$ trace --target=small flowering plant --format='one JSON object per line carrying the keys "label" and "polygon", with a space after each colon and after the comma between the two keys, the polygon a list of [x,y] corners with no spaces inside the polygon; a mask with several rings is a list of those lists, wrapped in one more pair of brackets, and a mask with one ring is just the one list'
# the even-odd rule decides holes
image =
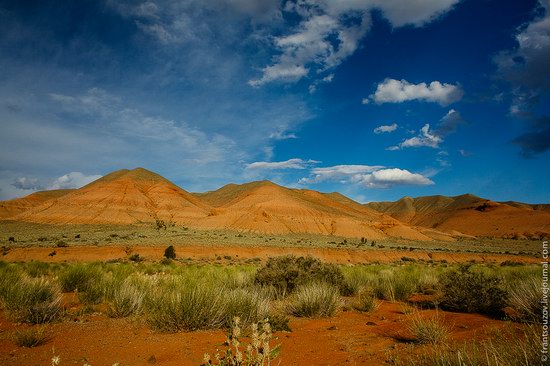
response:
{"label": "small flowering plant", "polygon": [[271,326],[268,319],[258,324],[254,322],[251,327],[250,343],[246,344],[240,340],[241,334],[241,329],[240,318],[236,317],[234,319],[232,328],[224,345],[228,347],[224,352],[217,351],[213,358],[207,353],[204,355],[203,366],[211,365],[228,366],[270,366],[272,360],[276,358],[280,349],[280,345],[271,348],[270,343],[272,336]]}

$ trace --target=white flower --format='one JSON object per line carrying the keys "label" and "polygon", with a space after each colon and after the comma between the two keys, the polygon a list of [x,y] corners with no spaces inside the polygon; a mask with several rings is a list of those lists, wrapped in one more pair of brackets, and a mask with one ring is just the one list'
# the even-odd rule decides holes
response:
{"label": "white flower", "polygon": [[60,364],[61,360],[62,359],[58,356],[53,356],[51,360],[52,366],[56,366]]}

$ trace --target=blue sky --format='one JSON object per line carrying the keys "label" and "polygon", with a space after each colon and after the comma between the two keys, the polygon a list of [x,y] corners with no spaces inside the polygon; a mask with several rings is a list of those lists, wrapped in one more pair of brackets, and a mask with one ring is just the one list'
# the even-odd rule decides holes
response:
{"label": "blue sky", "polygon": [[362,202],[398,199],[403,196],[474,194],[491,199],[550,203],[550,4],[548,0],[413,0],[316,0],[277,1],[273,0],[186,0],[0,1],[0,200],[23,196],[37,190],[78,187],[114,170],[142,166],[163,175],[189,191],[214,190],[225,184],[267,179],[291,187],[340,192]]}

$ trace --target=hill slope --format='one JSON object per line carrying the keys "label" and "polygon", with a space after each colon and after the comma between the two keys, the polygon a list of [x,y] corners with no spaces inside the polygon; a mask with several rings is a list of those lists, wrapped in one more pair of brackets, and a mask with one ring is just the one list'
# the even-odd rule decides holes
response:
{"label": "hill slope", "polygon": [[451,233],[461,232],[467,235],[511,238],[539,238],[550,234],[550,213],[547,209],[547,205],[532,205],[513,202],[495,202],[472,195],[467,194],[453,197],[437,196],[430,196],[414,198],[406,197],[394,202],[375,202],[367,204],[366,206],[391,216],[403,222],[422,227],[432,228]]}
{"label": "hill slope", "polygon": [[224,228],[256,232],[277,234],[286,233],[303,233],[330,234],[353,237],[365,237],[369,239],[381,239],[389,237],[402,237],[411,239],[430,240],[430,238],[390,217],[381,214],[340,195],[335,200],[335,194],[324,194],[310,190],[299,190],[282,187],[268,181],[261,181],[239,185],[233,184],[227,185],[215,191],[197,195],[205,202],[213,206],[209,216],[198,224],[206,228]]}
{"label": "hill slope", "polygon": [[112,224],[129,224],[147,222],[153,222],[157,219],[179,223],[187,223],[196,218],[207,216],[208,207],[195,197],[159,175],[142,168],[131,170],[120,170],[107,175],[83,187],[57,199],[47,201],[14,217],[13,219],[41,223],[65,224],[70,223],[93,224],[107,223]]}
{"label": "hill slope", "polygon": [[33,193],[24,197],[5,201],[0,201],[0,219],[3,219],[15,216],[23,212],[39,205],[49,200],[53,200],[75,191],[71,189],[64,189],[62,190],[57,190],[41,191]]}

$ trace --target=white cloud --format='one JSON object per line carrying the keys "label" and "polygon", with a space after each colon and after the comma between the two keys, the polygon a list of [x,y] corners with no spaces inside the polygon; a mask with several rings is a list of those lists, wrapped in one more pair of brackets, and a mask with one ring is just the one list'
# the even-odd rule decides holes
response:
{"label": "white cloud", "polygon": [[281,131],[272,132],[269,136],[269,138],[277,140],[296,139],[298,138],[296,134],[288,131],[280,130]]}
{"label": "white cloud", "polygon": [[415,147],[424,147],[439,148],[439,144],[443,142],[443,139],[432,132],[430,132],[430,124],[425,124],[421,129],[419,135],[405,140],[398,145],[402,148]]}
{"label": "white cloud", "polygon": [[317,183],[327,181],[336,181],[345,184],[358,184],[368,188],[389,188],[398,185],[424,185],[435,184],[431,180],[420,174],[416,173],[412,173],[406,170],[395,168],[387,168],[383,166],[351,165],[338,165],[338,166],[315,168],[311,170],[309,177],[300,179],[299,183],[306,184]]}
{"label": "white cloud", "polygon": [[431,21],[449,10],[461,0],[409,0],[405,1],[401,0],[371,0],[367,2],[380,9],[386,18],[391,22],[394,27],[398,27],[410,24],[420,26]]}
{"label": "white cloud", "polygon": [[[301,21],[290,34],[272,37],[272,44],[280,54],[275,57],[273,64],[262,69],[262,77],[248,81],[250,85],[257,87],[273,81],[294,82],[309,74],[312,69],[320,72],[334,68],[356,51],[362,38],[366,35],[371,25],[370,12],[377,8],[396,27],[412,24],[417,26],[421,26],[450,9],[459,0],[415,0],[406,2],[395,0],[353,0],[349,1],[311,0],[299,0],[294,2],[290,1],[285,4],[284,11],[300,17]],[[315,87],[309,87],[314,92]]]}
{"label": "white cloud", "polygon": [[312,160],[305,160],[297,158],[293,158],[285,161],[277,162],[257,162],[251,163],[246,166],[246,169],[264,169],[268,170],[291,169],[306,169],[319,162],[318,161]]}
{"label": "white cloud", "polygon": [[365,105],[369,104],[370,103],[370,99],[368,98],[363,98],[362,100],[362,104]]}
{"label": "white cloud", "polygon": [[303,77],[308,74],[309,71],[303,65],[291,64],[277,64],[272,66],[268,66],[262,69],[263,75],[260,79],[250,80],[248,84],[254,87],[258,87],[266,83],[271,82],[276,80],[288,82],[293,82],[297,81]]}
{"label": "white cloud", "polygon": [[440,121],[435,130],[431,130],[429,124],[425,124],[420,130],[418,135],[403,141],[397,146],[388,147],[386,150],[394,151],[402,148],[419,147],[424,147],[439,148],[444,141],[444,137],[455,132],[458,126],[466,123],[459,112],[451,108],[445,116],[440,119]]}
{"label": "white cloud", "polygon": [[373,130],[375,134],[388,133],[390,133],[394,131],[398,128],[398,124],[394,123],[390,125],[382,125],[378,127],[377,127]]}
{"label": "white cloud", "polygon": [[326,76],[319,80],[315,80],[309,87],[309,93],[312,94],[316,92],[317,88],[320,84],[326,83],[330,83],[332,82],[334,78],[334,74],[330,74]]}
{"label": "white cloud", "polygon": [[364,176],[361,182],[364,185],[369,188],[389,188],[398,185],[429,185],[434,184],[434,182],[420,174],[411,172],[407,170],[395,168],[383,169]]}
{"label": "white cloud", "polygon": [[13,186],[18,189],[23,190],[36,190],[41,188],[41,186],[39,183],[38,179],[34,178],[22,177],[20,177],[15,179],[12,185]]}
{"label": "white cloud", "polygon": [[310,177],[300,179],[300,183],[317,183],[327,181],[354,180],[354,177],[359,177],[363,174],[369,173],[385,167],[381,166],[354,165],[336,165],[338,166],[313,168],[310,173]]}
{"label": "white cloud", "polygon": [[434,81],[429,84],[423,82],[418,84],[412,84],[405,80],[399,80],[388,78],[378,85],[376,91],[369,97],[378,104],[387,103],[398,103],[416,100],[438,103],[443,106],[453,103],[460,100],[464,94],[460,86],[446,83],[442,83],[438,81]]}
{"label": "white cloud", "polygon": [[46,189],[50,190],[55,189],[65,189],[80,188],[102,177],[101,175],[90,175],[88,176],[80,172],[71,172],[55,179]]}

